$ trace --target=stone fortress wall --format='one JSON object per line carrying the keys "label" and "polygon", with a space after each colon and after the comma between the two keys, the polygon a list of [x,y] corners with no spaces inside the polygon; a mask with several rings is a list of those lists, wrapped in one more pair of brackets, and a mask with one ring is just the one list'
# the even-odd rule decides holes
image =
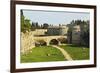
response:
{"label": "stone fortress wall", "polygon": [[36,35],[45,35],[47,31],[47,29],[35,29],[37,30],[33,31],[33,34]]}
{"label": "stone fortress wall", "polygon": [[[33,48],[35,47],[35,42],[38,40],[44,40],[47,44],[48,46],[50,41],[50,40],[55,39],[57,40],[59,38],[67,38],[67,35],[68,27],[62,27],[58,29],[58,27],[54,28],[55,27],[51,28],[51,27],[47,29],[37,29],[34,31],[32,31],[24,33],[21,32],[21,53],[25,53],[29,51]],[[75,26],[73,29],[72,34],[72,43],[79,43],[80,39],[80,27],[79,26]],[[52,35],[55,34],[58,33],[61,35]],[[49,33],[47,34],[51,36],[47,36],[46,37],[46,33]],[[40,35],[45,35],[43,36],[39,36]],[[35,36],[36,34],[37,36]],[[58,32],[55,32],[56,31]]]}
{"label": "stone fortress wall", "polygon": [[23,33],[21,31],[21,41],[20,39],[21,47],[21,53],[25,53],[29,51],[30,50],[35,47],[34,41],[33,38],[35,36],[31,35],[33,34],[33,32],[29,32]]}
{"label": "stone fortress wall", "polygon": [[79,25],[75,26],[74,25],[72,32],[72,43],[76,44],[80,44],[81,38],[80,40],[81,36],[80,38],[81,32],[81,30]]}

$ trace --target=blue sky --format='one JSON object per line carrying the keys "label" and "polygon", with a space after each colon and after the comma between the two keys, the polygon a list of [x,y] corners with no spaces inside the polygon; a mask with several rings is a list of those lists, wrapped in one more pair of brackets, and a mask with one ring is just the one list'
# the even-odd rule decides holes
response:
{"label": "blue sky", "polygon": [[56,11],[58,12],[54,11],[43,11],[29,10],[23,10],[23,13],[25,17],[31,20],[31,23],[33,21],[34,22],[38,22],[40,24],[46,23],[55,25],[64,24],[68,24],[73,20],[81,19],[82,20],[89,20],[90,18],[88,17],[90,17],[89,13],[85,13],[73,12],[69,12],[65,11],[67,12]]}

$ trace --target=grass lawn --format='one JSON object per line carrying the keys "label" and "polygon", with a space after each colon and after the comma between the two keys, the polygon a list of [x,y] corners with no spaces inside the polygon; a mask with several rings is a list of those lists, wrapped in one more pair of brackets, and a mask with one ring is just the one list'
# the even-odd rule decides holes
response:
{"label": "grass lawn", "polygon": [[41,47],[36,47],[32,49],[32,52],[27,54],[28,55],[21,55],[21,63],[35,62],[42,62],[55,61],[64,61],[65,59],[62,53],[57,49],[50,46],[39,46]]}
{"label": "grass lawn", "polygon": [[73,59],[74,60],[85,60],[89,59],[89,48],[83,47],[86,49],[83,49],[83,48],[76,45],[61,45],[60,47],[66,50],[70,55]]}

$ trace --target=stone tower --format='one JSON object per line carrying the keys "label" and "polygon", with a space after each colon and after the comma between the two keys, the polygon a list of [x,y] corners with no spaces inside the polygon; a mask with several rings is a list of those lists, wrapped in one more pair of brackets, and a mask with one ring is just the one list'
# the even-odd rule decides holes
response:
{"label": "stone tower", "polygon": [[72,43],[75,44],[80,44],[81,36],[80,38],[81,32],[81,30],[80,25],[76,25],[73,27],[72,34]]}

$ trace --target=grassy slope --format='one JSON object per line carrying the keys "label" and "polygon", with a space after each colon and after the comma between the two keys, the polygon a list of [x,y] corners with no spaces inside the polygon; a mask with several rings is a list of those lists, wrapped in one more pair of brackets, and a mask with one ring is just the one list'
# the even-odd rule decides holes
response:
{"label": "grassy slope", "polygon": [[42,62],[55,61],[64,61],[65,59],[61,52],[57,49],[50,46],[39,46],[41,47],[36,47],[32,49],[32,53],[28,53],[27,55],[21,55],[21,60],[22,64],[24,62]]}
{"label": "grassy slope", "polygon": [[73,45],[63,45],[59,46],[61,47],[67,51],[71,56],[74,60],[84,60],[89,59],[89,48],[82,49],[82,47],[80,47]]}

